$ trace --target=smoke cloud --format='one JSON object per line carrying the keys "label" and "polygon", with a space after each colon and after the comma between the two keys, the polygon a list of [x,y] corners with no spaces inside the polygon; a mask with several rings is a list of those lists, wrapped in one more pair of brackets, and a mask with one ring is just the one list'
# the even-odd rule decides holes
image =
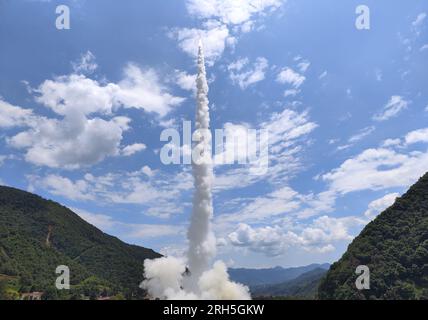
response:
{"label": "smoke cloud", "polygon": [[185,261],[172,257],[164,257],[153,260],[145,260],[145,274],[146,280],[143,281],[142,287],[147,290],[150,297],[154,298],[172,300],[250,300],[249,290],[246,286],[230,281],[226,265],[220,261],[215,262],[212,268],[203,272],[197,281],[197,285],[196,290],[188,290],[182,286],[189,276],[187,272]]}
{"label": "smoke cloud", "polygon": [[187,262],[173,257],[163,257],[158,259],[145,261],[145,279],[141,285],[152,298],[167,299],[185,299],[193,300],[200,299],[225,300],[250,299],[249,291],[246,286],[230,281],[226,265],[220,261],[215,262],[211,268],[210,264],[216,253],[216,240],[211,228],[211,222],[213,214],[212,195],[213,173],[211,151],[211,134],[209,128],[210,119],[209,112],[208,90],[203,49],[200,41],[198,56],[198,73],[196,81],[197,89],[197,105],[195,119],[195,131],[192,139],[197,143],[193,146],[192,157],[192,168],[195,187],[191,220],[187,236],[189,243]]}

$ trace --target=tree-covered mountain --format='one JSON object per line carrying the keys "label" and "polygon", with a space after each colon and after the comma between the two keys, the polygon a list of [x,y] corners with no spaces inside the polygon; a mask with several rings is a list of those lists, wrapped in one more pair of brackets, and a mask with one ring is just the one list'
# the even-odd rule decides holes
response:
{"label": "tree-covered mountain", "polygon": [[281,267],[256,269],[242,268],[232,268],[228,269],[230,277],[233,281],[241,283],[246,285],[250,287],[259,285],[263,285],[278,284],[294,279],[307,272],[311,271],[315,269],[320,268],[327,270],[330,265],[328,264],[312,264],[306,266],[286,268]]}
{"label": "tree-covered mountain", "polygon": [[0,187],[0,282],[8,278],[14,289],[20,292],[41,291],[50,293],[54,295],[61,293],[54,290],[55,281],[58,276],[55,272],[58,265],[65,265],[70,268],[72,289],[69,293],[77,296],[99,294],[103,291],[105,295],[118,294],[128,297],[141,297],[143,293],[139,286],[143,276],[143,261],[161,256],[152,250],[137,246],[127,244],[112,236],[108,235],[86,222],[70,210],[59,204],[42,198],[36,195],[9,187]]}
{"label": "tree-covered mountain", "polygon": [[252,296],[257,298],[264,297],[275,297],[299,299],[315,299],[317,296],[318,287],[322,278],[326,274],[327,270],[323,268],[317,268],[300,275],[296,278],[283,283],[267,285],[262,285],[251,287],[251,292]]}
{"label": "tree-covered mountain", "polygon": [[[326,276],[322,281],[319,288],[319,299],[428,299],[428,174],[426,174],[401,197],[396,200],[394,204],[366,226],[359,236],[354,239],[341,259],[332,265]],[[355,272],[358,265],[365,265],[369,267],[370,273],[370,290],[357,290],[355,283],[357,276]]]}

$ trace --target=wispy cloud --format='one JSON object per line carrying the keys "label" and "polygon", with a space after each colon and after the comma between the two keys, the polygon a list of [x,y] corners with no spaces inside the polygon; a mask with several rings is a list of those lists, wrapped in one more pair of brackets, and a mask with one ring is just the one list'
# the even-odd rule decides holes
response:
{"label": "wispy cloud", "polygon": [[129,173],[111,173],[99,176],[95,176],[91,174],[86,174],[80,179],[72,179],[56,174],[51,174],[44,177],[35,175],[28,176],[30,189],[35,190],[40,189],[45,190],[52,194],[74,201],[101,201],[112,204],[128,204],[138,206],[141,213],[146,215],[153,216],[164,219],[168,218],[172,215],[182,213],[189,204],[185,201],[181,201],[178,206],[177,199],[181,199],[184,194],[192,189],[193,181],[189,172],[180,172],[176,174],[169,174],[152,170],[145,165],[141,170]]}
{"label": "wispy cloud", "polygon": [[350,137],[348,141],[351,143],[354,143],[359,141],[370,135],[375,131],[375,127],[374,126],[370,126],[360,130],[358,133]]}
{"label": "wispy cloud", "polygon": [[114,219],[109,215],[93,213],[88,211],[72,207],[71,210],[78,214],[81,218],[100,229],[109,232],[119,235],[123,238],[136,240],[141,239],[160,238],[184,233],[185,227],[180,225],[160,224],[138,224],[122,222]]}
{"label": "wispy cloud", "polygon": [[391,118],[395,117],[402,111],[407,108],[410,103],[409,101],[400,96],[394,95],[396,96],[392,96],[381,112],[373,116],[373,120],[378,121],[385,121]]}
{"label": "wispy cloud", "polygon": [[77,62],[72,62],[72,66],[75,73],[80,74],[90,74],[94,72],[98,67],[95,57],[92,53],[91,51],[87,51],[87,52],[81,55],[80,60],[76,61]]}

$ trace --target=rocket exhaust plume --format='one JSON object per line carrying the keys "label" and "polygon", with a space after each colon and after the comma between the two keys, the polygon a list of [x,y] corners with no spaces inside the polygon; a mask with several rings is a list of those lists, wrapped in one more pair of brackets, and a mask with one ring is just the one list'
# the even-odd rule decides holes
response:
{"label": "rocket exhaust plume", "polygon": [[198,73],[196,82],[197,88],[196,100],[197,104],[195,119],[195,131],[192,139],[197,143],[193,146],[192,155],[192,167],[195,188],[193,200],[193,207],[190,224],[187,235],[189,243],[187,262],[173,257],[163,257],[158,259],[145,261],[145,279],[140,287],[147,290],[151,298],[170,299],[251,299],[248,288],[240,284],[230,281],[225,264],[218,260],[211,269],[210,264],[216,253],[216,240],[211,228],[211,220],[213,215],[212,194],[213,173],[211,149],[211,134],[209,128],[210,117],[209,112],[208,89],[202,44],[199,40],[198,53]]}
{"label": "rocket exhaust plume", "polygon": [[212,197],[212,188],[213,174],[211,154],[211,138],[209,128],[210,117],[209,112],[208,89],[202,44],[199,42],[197,86],[197,105],[195,119],[195,131],[193,137],[199,143],[193,147],[195,156],[192,162],[195,189],[193,203],[193,207],[190,226],[188,232],[189,247],[188,254],[188,264],[190,272],[190,276],[186,282],[190,289],[196,290],[197,281],[204,271],[208,269],[210,260],[215,256],[216,246],[215,238],[211,230],[211,219],[213,214]]}

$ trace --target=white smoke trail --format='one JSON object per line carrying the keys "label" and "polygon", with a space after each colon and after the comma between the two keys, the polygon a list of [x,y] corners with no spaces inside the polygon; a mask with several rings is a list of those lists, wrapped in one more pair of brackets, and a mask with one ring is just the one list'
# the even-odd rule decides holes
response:
{"label": "white smoke trail", "polygon": [[193,146],[192,163],[195,190],[194,192],[193,207],[190,226],[188,232],[189,247],[188,254],[188,262],[190,274],[185,283],[185,289],[197,290],[198,280],[204,271],[208,269],[210,260],[215,256],[216,250],[216,241],[211,229],[211,221],[213,213],[212,198],[212,187],[213,175],[211,153],[211,138],[209,128],[210,118],[209,113],[208,90],[202,45],[199,42],[198,63],[198,74],[196,82],[197,88],[197,105],[195,117],[195,131],[192,138],[199,143]]}
{"label": "white smoke trail", "polygon": [[211,228],[211,220],[213,215],[212,192],[213,175],[211,149],[211,134],[209,128],[210,119],[209,114],[208,87],[202,45],[200,41],[198,56],[197,97],[197,104],[195,120],[195,131],[192,139],[197,142],[192,151],[192,165],[195,189],[193,203],[193,207],[190,226],[188,232],[189,247],[187,257],[188,268],[184,261],[171,257],[166,257],[145,261],[145,279],[142,284],[142,288],[146,289],[151,297],[163,299],[250,299],[248,288],[240,284],[230,281],[225,264],[218,260],[210,270],[210,263],[216,253],[216,240]]}

